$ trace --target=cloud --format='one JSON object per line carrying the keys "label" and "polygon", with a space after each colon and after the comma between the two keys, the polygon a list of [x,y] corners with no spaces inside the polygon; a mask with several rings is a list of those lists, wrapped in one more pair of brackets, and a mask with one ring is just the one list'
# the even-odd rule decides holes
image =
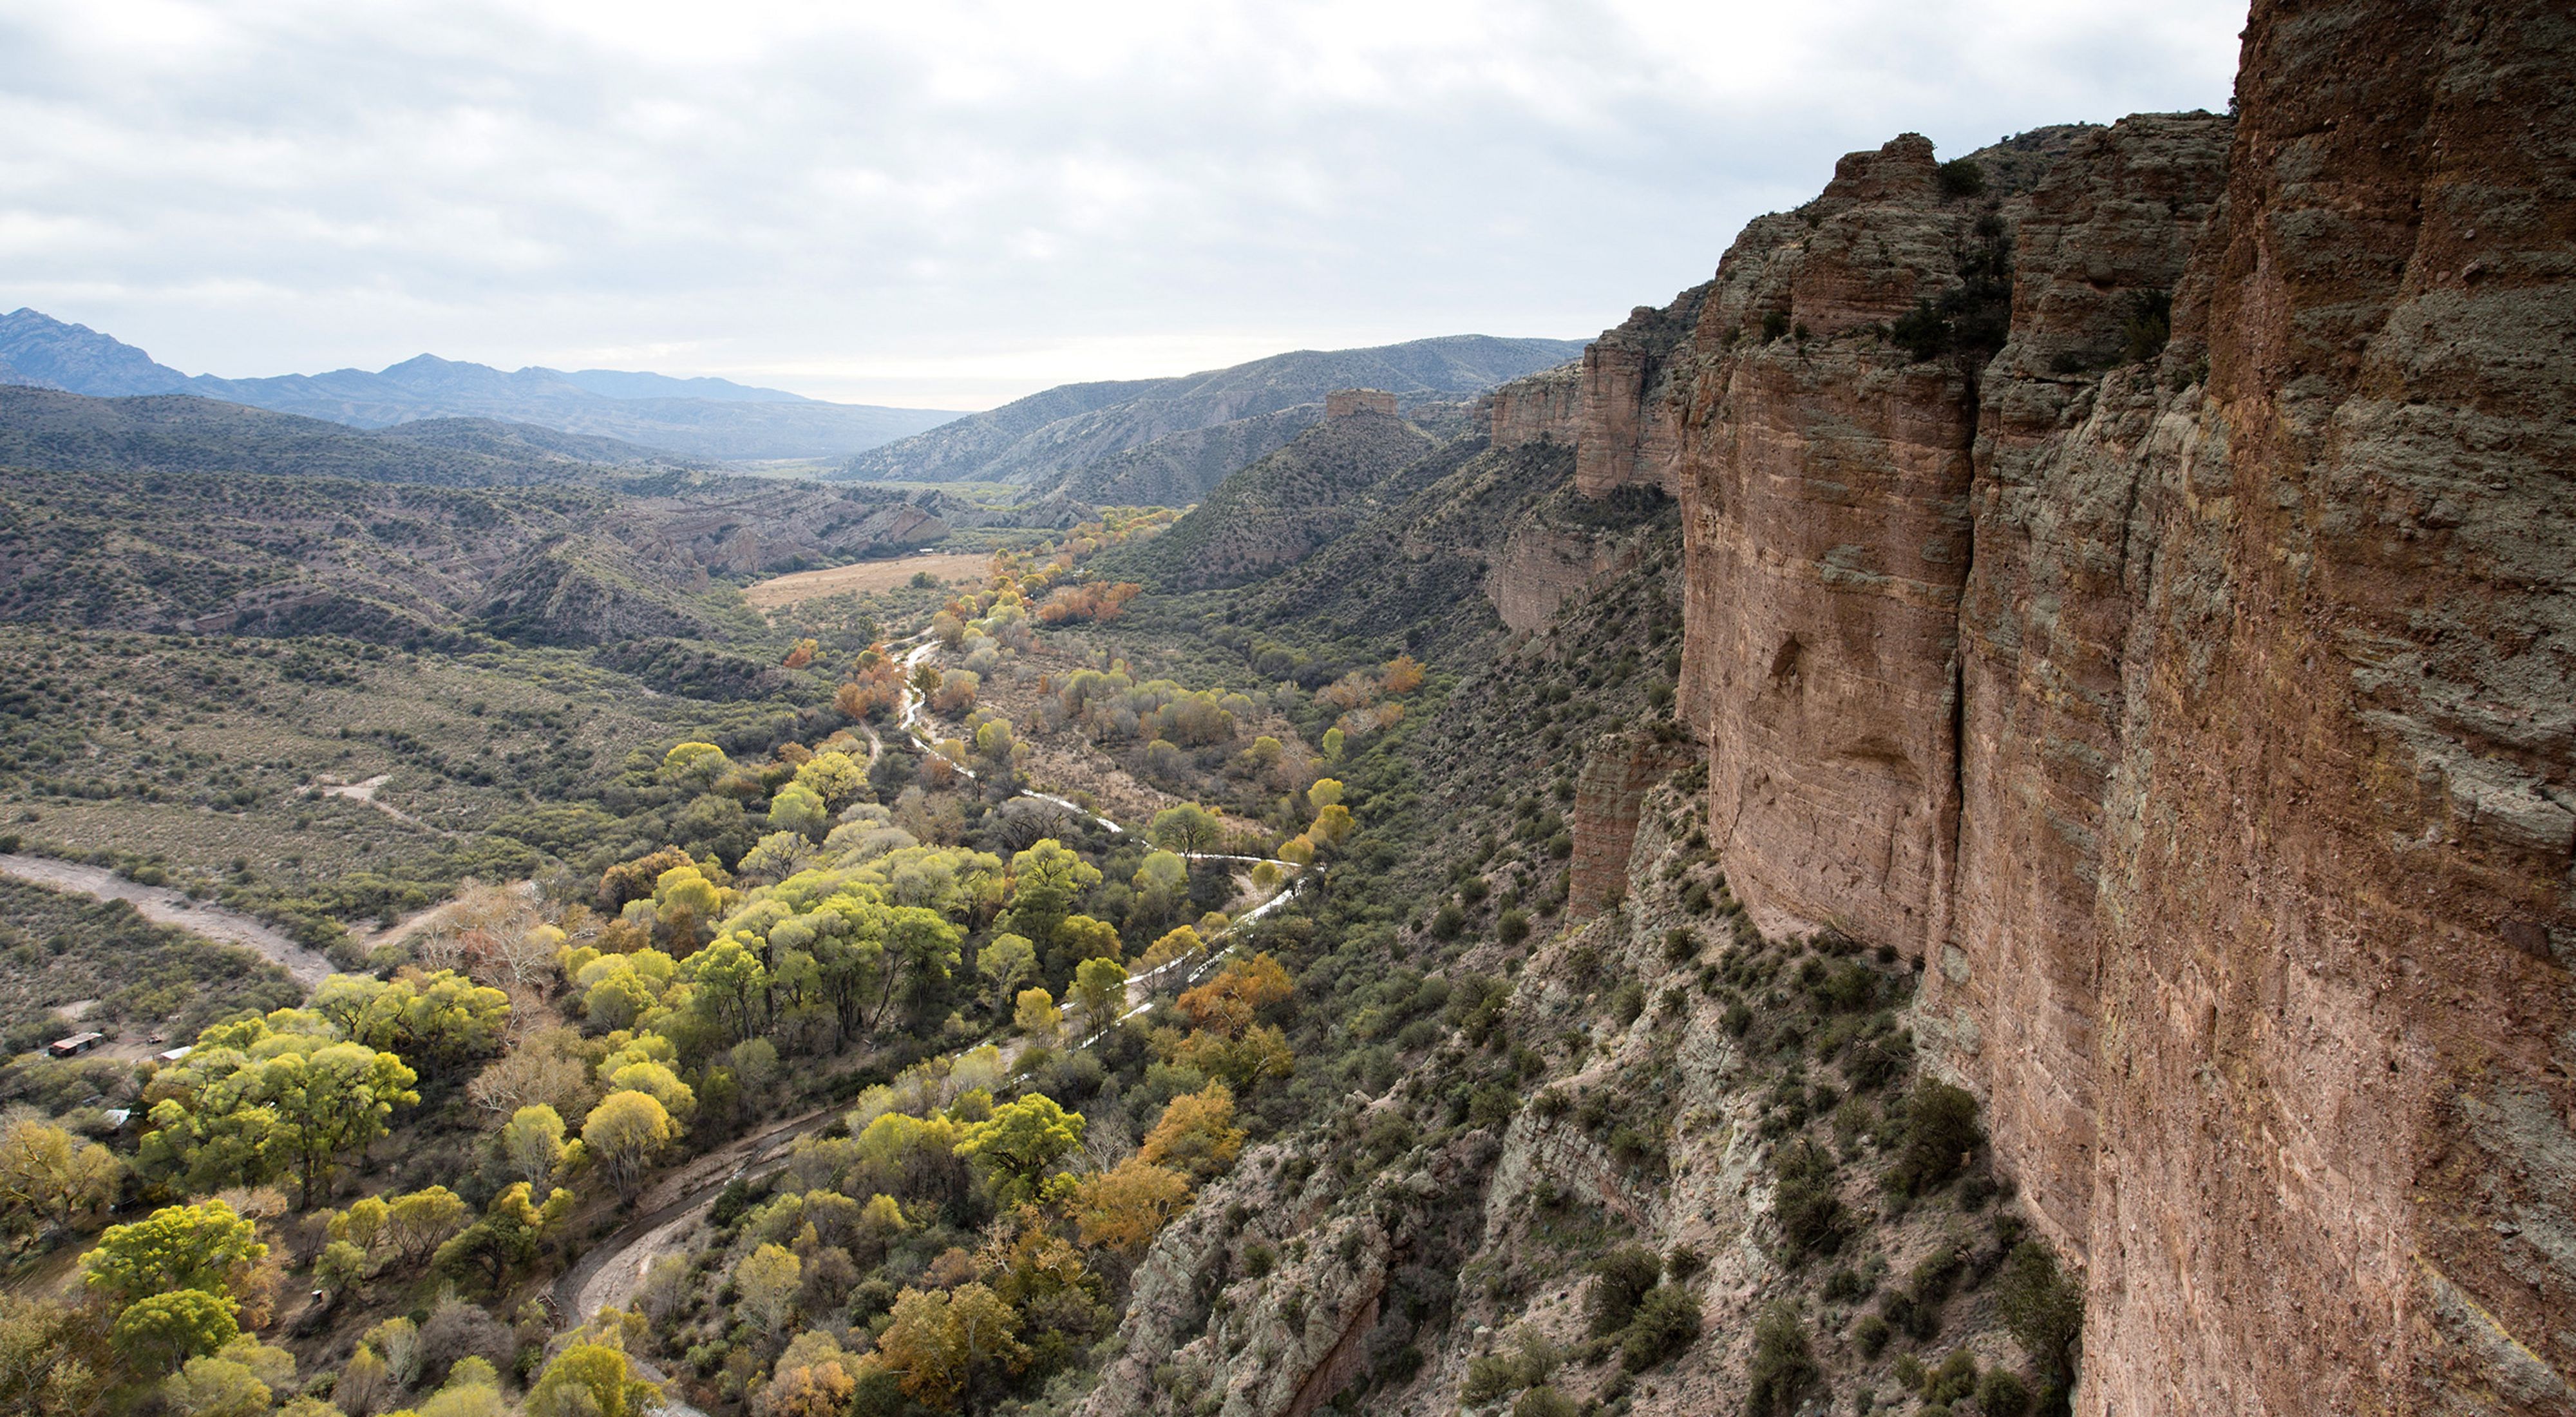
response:
{"label": "cloud", "polygon": [[241,375],[384,363],[424,350],[503,364],[634,364],[779,383],[826,396],[968,406],[1066,379],[1152,374],[1272,352],[1464,331],[1581,336],[1706,275],[1743,220],[1811,196],[1839,154],[1914,129],[1954,153],[2037,124],[2226,103],[2243,6],[2199,0],[1814,6],[1597,3],[648,4],[0,3],[0,265],[12,279],[0,297],[113,331],[183,369]]}

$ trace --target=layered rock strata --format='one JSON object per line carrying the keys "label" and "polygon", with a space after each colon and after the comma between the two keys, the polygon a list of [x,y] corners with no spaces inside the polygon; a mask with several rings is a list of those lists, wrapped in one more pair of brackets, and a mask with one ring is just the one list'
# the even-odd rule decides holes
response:
{"label": "layered rock strata", "polygon": [[1985,1095],[1997,1147],[2051,1236],[2089,1271],[2084,1412],[2576,1410],[2576,1011],[2576,773],[2576,496],[2576,125],[2565,111],[2576,29],[2555,5],[2347,4],[2257,4],[2246,38],[2240,117],[2153,115],[1983,154],[1984,191],[1911,137],[1845,160],[1817,202],[1749,226],[1708,286],[1607,333],[1586,357],[1576,470],[1584,492],[1664,485],[1684,500],[1689,586],[1683,708],[1709,742],[1711,827],[1737,891],[1769,929],[1831,927],[1925,961],[1921,1025],[1939,1063]]}

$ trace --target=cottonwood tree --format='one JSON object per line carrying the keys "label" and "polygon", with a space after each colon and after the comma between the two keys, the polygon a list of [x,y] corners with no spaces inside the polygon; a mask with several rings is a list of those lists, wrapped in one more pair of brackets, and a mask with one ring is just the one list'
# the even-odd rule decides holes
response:
{"label": "cottonwood tree", "polygon": [[1157,813],[1149,823],[1148,836],[1158,846],[1188,856],[1213,850],[1223,836],[1223,823],[1217,815],[1196,804],[1180,804]]}
{"label": "cottonwood tree", "polygon": [[114,1198],[122,1166],[106,1147],[76,1137],[64,1128],[33,1119],[21,1119],[0,1132],[0,1220],[15,1234],[34,1235],[47,1226],[67,1226],[82,1212]]}
{"label": "cottonwood tree", "polygon": [[1164,1225],[1188,1206],[1191,1194],[1190,1180],[1179,1172],[1132,1154],[1115,1168],[1086,1177],[1078,1184],[1069,1207],[1083,1246],[1111,1249],[1131,1256],[1142,1252]]}
{"label": "cottonwood tree", "polygon": [[1085,1125],[1082,1115],[1068,1112],[1044,1093],[1035,1093],[995,1108],[988,1119],[967,1124],[954,1148],[958,1155],[978,1161],[991,1171],[998,1203],[1007,1206],[1033,1195],[1045,1174],[1080,1145]]}
{"label": "cottonwood tree", "polygon": [[623,1198],[631,1200],[657,1156],[677,1133],[667,1110],[650,1095],[633,1091],[613,1092],[592,1111],[581,1132],[584,1154],[599,1165]]}
{"label": "cottonwood tree", "polygon": [[540,1104],[519,1108],[501,1133],[499,1147],[511,1173],[532,1186],[548,1184],[564,1162],[566,1127],[560,1115],[553,1107]]}

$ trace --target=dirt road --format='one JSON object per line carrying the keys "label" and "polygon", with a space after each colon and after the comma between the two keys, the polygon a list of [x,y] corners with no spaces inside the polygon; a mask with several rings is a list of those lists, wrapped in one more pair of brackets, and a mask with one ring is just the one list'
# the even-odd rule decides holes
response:
{"label": "dirt road", "polygon": [[285,968],[309,992],[335,969],[321,952],[302,946],[268,923],[217,905],[192,900],[176,889],[141,885],[100,867],[23,854],[0,855],[0,873],[60,890],[127,902],[148,920],[250,948]]}

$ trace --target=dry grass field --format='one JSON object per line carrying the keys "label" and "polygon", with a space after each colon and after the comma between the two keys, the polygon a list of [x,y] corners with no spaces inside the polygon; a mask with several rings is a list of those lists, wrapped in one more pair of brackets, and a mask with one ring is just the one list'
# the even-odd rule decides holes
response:
{"label": "dry grass field", "polygon": [[851,593],[868,594],[891,590],[909,583],[914,576],[925,572],[944,581],[970,580],[980,583],[988,570],[989,556],[984,552],[931,554],[855,563],[851,565],[789,574],[754,584],[743,592],[751,606],[766,611],[804,601]]}

